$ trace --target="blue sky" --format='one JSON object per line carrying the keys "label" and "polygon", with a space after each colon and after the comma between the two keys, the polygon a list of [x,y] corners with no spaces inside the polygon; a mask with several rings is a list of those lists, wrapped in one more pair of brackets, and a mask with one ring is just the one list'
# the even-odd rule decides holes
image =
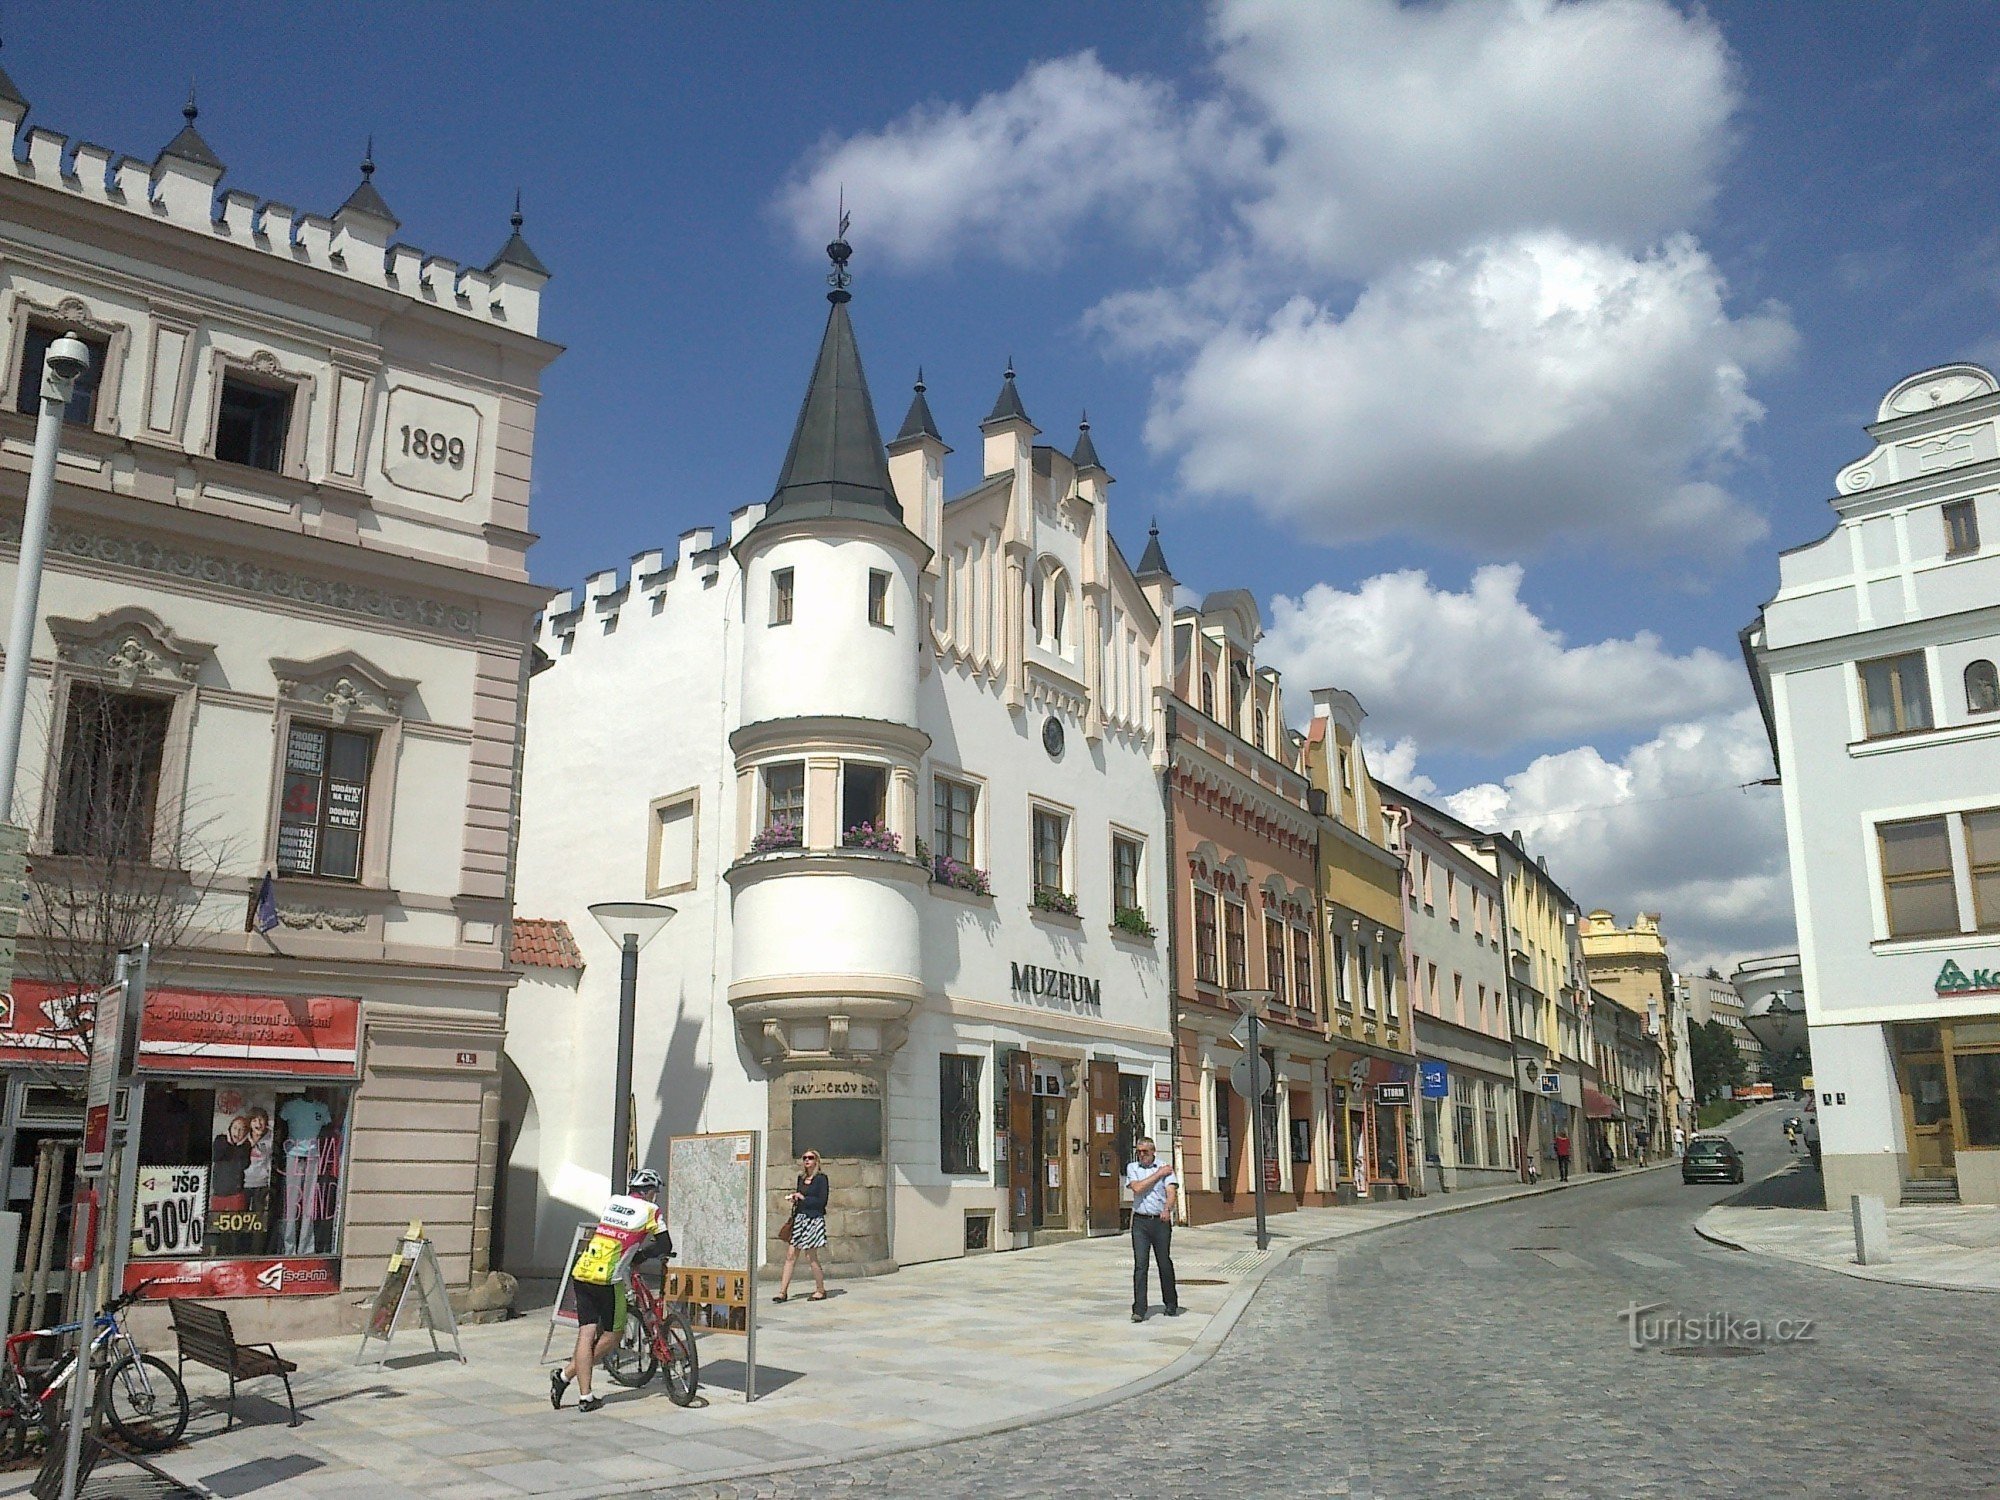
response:
{"label": "blue sky", "polygon": [[536,577],[560,587],[769,494],[824,314],[819,253],[843,182],[854,217],[856,319],[879,411],[893,423],[920,362],[962,486],[975,480],[976,430],[1011,353],[1030,415],[1066,447],[1087,404],[1128,556],[1157,513],[1170,559],[1195,591],[1248,585],[1267,603],[1268,650],[1297,689],[1332,680],[1361,695],[1384,769],[1476,817],[1525,830],[1584,904],[1661,909],[1685,959],[1705,963],[1789,941],[1789,901],[1775,797],[1733,788],[1767,773],[1733,638],[1775,583],[1774,552],[1824,532],[1832,472],[1865,448],[1859,427],[1894,380],[1927,364],[2000,355],[1999,25],[1981,4],[1512,5],[1044,4],[998,6],[72,5],[10,9],[1,59],[44,126],[148,156],[174,132],[190,77],[228,185],[329,212],[351,189],[366,136],[406,240],[472,262],[497,250],[519,185],[531,243],[553,270],[542,331],[569,347],[546,380],[535,488]]}

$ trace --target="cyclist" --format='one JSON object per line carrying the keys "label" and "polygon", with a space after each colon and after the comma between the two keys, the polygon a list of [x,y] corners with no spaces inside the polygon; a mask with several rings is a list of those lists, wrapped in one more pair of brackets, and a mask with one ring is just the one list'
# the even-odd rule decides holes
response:
{"label": "cyclist", "polygon": [[591,1393],[591,1370],[618,1344],[624,1312],[624,1288],[635,1265],[673,1255],[672,1241],[657,1202],[663,1181],[658,1173],[644,1167],[631,1176],[627,1193],[614,1196],[606,1207],[593,1234],[571,1268],[571,1284],[577,1308],[578,1332],[574,1355],[566,1364],[550,1372],[551,1405],[560,1411],[564,1394],[572,1380],[578,1385],[580,1411],[591,1412],[601,1408],[604,1399]]}

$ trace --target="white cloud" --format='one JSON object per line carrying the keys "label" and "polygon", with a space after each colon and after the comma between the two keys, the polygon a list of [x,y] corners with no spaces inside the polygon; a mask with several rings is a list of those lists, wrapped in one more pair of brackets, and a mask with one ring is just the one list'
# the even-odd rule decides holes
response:
{"label": "white cloud", "polygon": [[1194,163],[1222,164],[1230,154],[1215,105],[1184,108],[1168,85],[1153,79],[1120,76],[1105,69],[1092,50],[1032,65],[1010,88],[985,95],[969,106],[940,102],[917,107],[876,133],[825,141],[783,188],[777,206],[803,246],[816,248],[827,238],[837,194],[843,191],[856,219],[856,238],[872,253],[904,265],[934,263],[979,250],[1013,262],[1058,262],[1069,239],[1085,224],[1102,223],[1148,239],[1172,233],[1198,195]]}
{"label": "white cloud", "polygon": [[1413,738],[1405,736],[1391,744],[1363,735],[1362,746],[1366,767],[1372,777],[1385,781],[1420,798],[1433,798],[1440,789],[1432,778],[1418,769],[1419,748]]}
{"label": "white cloud", "polygon": [[1637,910],[1659,913],[1677,966],[1699,969],[1712,963],[1725,972],[1740,957],[1781,950],[1796,943],[1781,802],[1775,789],[1739,786],[1770,775],[1768,747],[1760,715],[1746,708],[1669,725],[1619,759],[1608,759],[1589,745],[1538,759],[1504,781],[1474,786],[1444,800],[1447,808],[1468,822],[1503,832],[1520,831],[1530,854],[1546,855],[1552,876],[1586,909],[1603,906],[1628,923]]}
{"label": "white cloud", "polygon": [[1264,245],[1341,274],[1366,274],[1400,260],[1447,251],[1499,234],[1559,226],[1580,237],[1622,244],[1644,243],[1698,219],[1713,196],[1738,95],[1732,65],[1719,30],[1708,18],[1650,0],[1565,4],[1544,0],[1405,6],[1386,0],[1343,0],[1337,7],[1284,0],[1226,0],[1213,17],[1219,68],[1240,104],[1264,130],[1270,157],[1242,214]]}
{"label": "white cloud", "polygon": [[[1517,565],[1490,565],[1475,571],[1464,593],[1435,587],[1423,571],[1407,570],[1370,577],[1349,593],[1321,583],[1297,598],[1273,597],[1261,658],[1281,668],[1296,694],[1330,684],[1355,693],[1381,730],[1407,746],[1412,770],[1415,746],[1494,753],[1522,744],[1652,728],[1667,719],[1707,715],[1742,700],[1748,690],[1740,664],[1707,647],[1676,655],[1651,634],[1570,645],[1519,597],[1523,571]],[[1371,756],[1375,774],[1398,780]]]}
{"label": "white cloud", "polygon": [[1763,410],[1747,393],[1747,374],[1789,348],[1789,327],[1777,313],[1737,322],[1725,311],[1723,279],[1705,253],[1684,237],[1640,257],[1550,233],[1519,237],[1402,268],[1371,285],[1343,318],[1306,297],[1294,297],[1262,324],[1232,323],[1211,333],[1182,371],[1161,381],[1145,435],[1154,451],[1178,455],[1181,480],[1197,495],[1246,497],[1275,518],[1328,545],[1406,531],[1469,547],[1533,548],[1561,535],[1590,530],[1635,548],[1729,552],[1764,534],[1764,520],[1700,475],[1738,450],[1744,430]]}

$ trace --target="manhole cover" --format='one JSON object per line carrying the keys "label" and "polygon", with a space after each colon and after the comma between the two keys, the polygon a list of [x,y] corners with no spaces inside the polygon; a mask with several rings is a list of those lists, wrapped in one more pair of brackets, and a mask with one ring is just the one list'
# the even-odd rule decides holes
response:
{"label": "manhole cover", "polygon": [[1763,1349],[1754,1346],[1726,1344],[1669,1345],[1660,1351],[1668,1355],[1686,1357],[1753,1357],[1762,1355]]}

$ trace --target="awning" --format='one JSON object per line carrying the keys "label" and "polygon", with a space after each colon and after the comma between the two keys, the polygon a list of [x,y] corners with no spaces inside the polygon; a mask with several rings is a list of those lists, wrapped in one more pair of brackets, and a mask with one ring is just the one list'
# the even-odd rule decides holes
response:
{"label": "awning", "polygon": [[1583,1089],[1584,1112],[1587,1120],[1610,1120],[1616,1117],[1616,1103],[1608,1096],[1586,1085]]}

